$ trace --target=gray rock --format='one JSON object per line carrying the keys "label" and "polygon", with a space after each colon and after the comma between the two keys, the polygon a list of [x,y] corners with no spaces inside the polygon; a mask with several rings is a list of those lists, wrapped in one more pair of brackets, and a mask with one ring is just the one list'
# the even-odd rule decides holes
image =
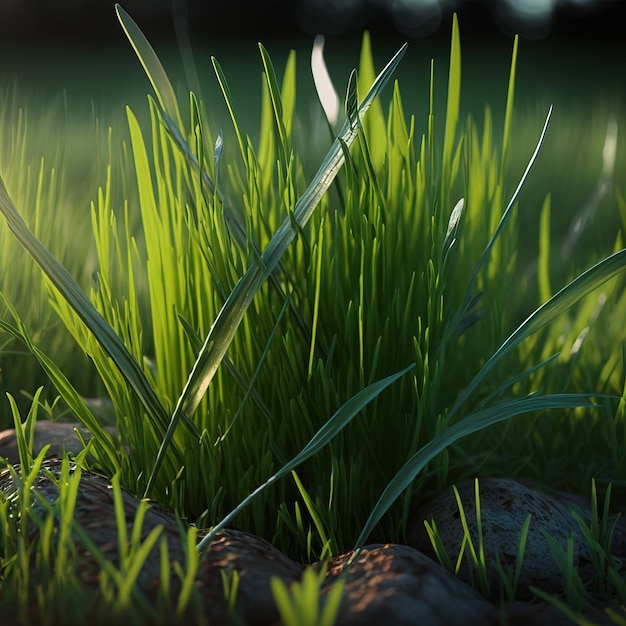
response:
{"label": "gray rock", "polygon": [[[586,547],[583,543],[579,527],[564,505],[557,499],[529,488],[514,480],[499,478],[487,478],[479,480],[482,534],[489,585],[489,595],[495,598],[499,597],[500,589],[499,577],[495,566],[497,558],[505,570],[512,572],[515,567],[522,528],[529,513],[531,518],[518,587],[518,598],[531,597],[530,586],[535,586],[549,592],[562,591],[563,583],[559,567],[552,554],[544,533],[550,536],[565,550],[569,536],[574,538],[574,564],[585,583],[593,574],[593,567]],[[435,558],[435,553],[425,528],[424,521],[435,522],[447,554],[452,563],[456,562],[462,543],[464,534],[457,502],[451,488],[418,509],[407,530],[408,544]],[[474,479],[457,486],[474,546],[478,546]],[[467,582],[474,582],[475,575],[467,551],[458,575]]]}

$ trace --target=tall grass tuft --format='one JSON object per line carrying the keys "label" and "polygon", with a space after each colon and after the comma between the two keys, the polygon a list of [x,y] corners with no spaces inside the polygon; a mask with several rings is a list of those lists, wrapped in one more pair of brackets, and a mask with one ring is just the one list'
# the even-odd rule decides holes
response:
{"label": "tall grass tuft", "polygon": [[[619,472],[624,434],[624,233],[617,235],[614,249],[598,251],[597,262],[583,273],[577,268],[564,284],[553,284],[549,201],[526,200],[535,161],[552,115],[536,125],[537,144],[516,188],[509,188],[509,159],[516,146],[512,117],[518,42],[514,42],[503,128],[495,130],[489,108],[480,122],[461,118],[461,47],[457,20],[453,25],[445,111],[435,108],[436,71],[431,65],[430,109],[424,121],[407,114],[398,82],[385,102],[377,97],[402,57],[403,47],[377,75],[366,34],[357,73],[350,74],[344,106],[346,120],[338,130],[334,104],[325,107],[329,118],[311,133],[331,128],[328,152],[315,176],[308,176],[298,151],[295,56],[289,56],[281,77],[264,46],[260,46],[262,81],[259,140],[245,132],[220,62],[211,61],[228,110],[230,130],[210,129],[202,100],[194,93],[179,101],[155,52],[131,18],[118,6],[118,17],[151,82],[155,95],[148,98],[149,126],[127,109],[129,145],[110,151],[110,168],[91,205],[93,237],[99,262],[94,286],[87,294],[20,218],[21,203],[6,183],[0,186],[0,209],[14,234],[44,271],[46,290],[59,319],[91,361],[114,409],[119,442],[102,429],[92,409],[32,334],[31,326],[7,292],[4,331],[22,342],[38,361],[73,414],[95,433],[90,462],[136,493],[149,495],[204,527],[232,522],[267,537],[294,557],[312,559],[377,539],[399,541],[412,507],[424,491],[476,473],[536,473],[557,485],[567,480],[583,485],[594,473],[610,480]],[[541,225],[540,255],[534,276],[517,264],[517,250],[526,235],[517,225],[519,211],[533,211]],[[612,440],[611,454],[582,467],[566,434],[575,430],[579,448]],[[318,85],[328,78],[318,40],[312,68]],[[524,291],[528,280],[536,280],[542,301],[528,301]],[[568,455],[576,471],[563,478],[561,460]],[[288,614],[289,598],[276,589]]]}

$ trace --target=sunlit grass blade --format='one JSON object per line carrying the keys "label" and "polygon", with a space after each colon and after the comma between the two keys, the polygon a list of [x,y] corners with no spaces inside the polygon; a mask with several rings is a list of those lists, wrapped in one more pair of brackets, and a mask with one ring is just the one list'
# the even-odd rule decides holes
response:
{"label": "sunlit grass blade", "polygon": [[174,90],[164,69],[153,48],[140,29],[134,21],[118,3],[114,7],[120,23],[151,83],[161,107],[174,117],[179,127],[183,129],[183,124]]}
{"label": "sunlit grass blade", "polygon": [[311,57],[311,69],[317,94],[327,120],[331,128],[335,127],[339,117],[340,101],[331,79],[323,56],[324,42],[324,36],[318,35],[314,41]]}
{"label": "sunlit grass blade", "polygon": [[519,42],[519,35],[515,35],[514,41],[509,79],[505,112],[502,146],[502,153],[501,157],[502,163],[502,169],[504,170],[508,159],[509,143],[510,141],[512,118],[514,106],[515,82],[517,62],[517,57]]}
{"label": "sunlit grass blade", "polygon": [[412,369],[415,365],[411,365],[406,368],[366,387],[351,398],[320,428],[306,445],[295,457],[285,464],[272,476],[264,483],[255,489],[205,536],[198,545],[198,550],[202,550],[208,546],[217,532],[227,525],[233,518],[266,488],[297,468],[302,463],[317,453],[333,439],[366,405],[372,401],[386,388]]}
{"label": "sunlit grass blade", "polygon": [[491,407],[473,412],[461,421],[454,424],[432,439],[407,461],[388,484],[371,512],[355,545],[355,549],[361,548],[372,530],[401,494],[413,481],[426,465],[430,461],[449,446],[470,434],[476,433],[494,424],[504,421],[521,414],[552,409],[578,408],[580,407],[595,408],[599,406],[590,401],[591,394],[556,394],[552,395],[535,395],[501,403]]}
{"label": "sunlit grass blade", "polygon": [[292,473],[293,479],[303,500],[307,510],[319,535],[321,543],[325,546],[329,546],[330,554],[332,555],[336,549],[335,540],[329,539],[323,522],[317,510],[313,499],[302,483],[295,470]]}
{"label": "sunlit grass blade", "polygon": [[104,448],[106,456],[100,461],[108,461],[109,466],[113,469],[119,469],[118,451],[112,437],[101,425],[85,402],[66,377],[58,368],[50,358],[34,345],[23,324],[19,319],[16,312],[12,311],[18,327],[12,326],[0,319],[0,330],[6,332],[25,344],[28,349],[38,362],[64,401],[73,413],[80,421],[94,436],[99,446]]}
{"label": "sunlit grass blade", "polygon": [[264,69],[265,78],[274,113],[274,118],[278,131],[279,141],[279,145],[281,152],[279,159],[282,166],[286,168],[289,160],[289,143],[287,131],[285,124],[286,117],[283,111],[282,99],[273,64],[265,47],[259,43],[259,48]]}
{"label": "sunlit grass blade", "polygon": [[39,399],[43,389],[41,386],[35,393],[26,420],[22,423],[18,407],[13,396],[7,394],[14,421],[14,425],[18,447],[18,454],[19,462],[22,467],[31,467],[33,459],[33,449],[35,430],[35,426],[39,404]]}
{"label": "sunlit grass blade", "polygon": [[32,232],[21,217],[8,194],[4,183],[0,178],[0,211],[4,216],[10,229],[20,243],[40,267],[64,299],[94,336],[102,348],[109,356],[145,408],[156,427],[164,431],[167,423],[167,414],[147,380],[141,368],[129,352],[113,329],[100,314],[74,279]]}
{"label": "sunlit grass blade", "polygon": [[[268,420],[274,421],[274,417],[269,409],[257,391],[252,385],[237,369],[227,353],[223,359],[223,364],[241,389],[246,395],[250,395],[253,400]],[[199,352],[202,347],[202,340],[196,332],[186,320],[179,315],[179,319],[188,338],[194,350]],[[277,321],[281,319],[282,313]],[[277,329],[277,323],[274,328]]]}
{"label": "sunlit grass blade", "polygon": [[496,228],[481,255],[468,284],[468,295],[469,295],[479,272],[488,258],[495,243],[502,231],[509,218],[523,186],[536,160],[546,135],[549,125],[553,109],[551,105],[546,118],[541,134],[534,151],[520,180]]}
{"label": "sunlit grass blade", "polygon": [[[333,144],[314,178],[296,204],[293,215],[286,218],[278,229],[263,253],[260,262],[255,262],[238,282],[220,311],[206,339],[194,365],[184,389],[178,401],[149,479],[145,495],[149,494],[174,432],[183,413],[191,415],[198,406],[233,338],[236,330],[258,290],[270,274],[295,237],[292,219],[300,229],[307,223],[315,208],[332,183],[345,160],[339,137]],[[406,50],[405,44],[394,56],[378,76],[358,110],[359,117],[363,117],[380,91],[385,86]],[[341,140],[349,147],[356,137],[359,128],[346,119],[340,134]]]}
{"label": "sunlit grass blade", "polygon": [[232,96],[227,79],[219,63],[215,57],[212,57],[211,59],[217,79],[230,115],[231,120],[234,128],[242,159],[247,165],[248,161],[247,143],[244,139],[235,110]]}

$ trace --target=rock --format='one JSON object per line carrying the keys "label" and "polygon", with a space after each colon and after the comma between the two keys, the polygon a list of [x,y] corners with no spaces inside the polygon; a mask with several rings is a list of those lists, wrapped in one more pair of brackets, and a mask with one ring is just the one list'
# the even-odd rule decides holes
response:
{"label": "rock", "polygon": [[[561,592],[563,585],[560,570],[544,535],[549,535],[565,550],[569,536],[574,537],[574,564],[583,582],[588,582],[593,575],[594,571],[587,549],[583,542],[579,527],[563,505],[554,497],[540,493],[514,480],[501,478],[487,478],[479,480],[482,530],[490,596],[496,598],[500,595],[499,578],[495,565],[498,557],[504,569],[510,572],[514,571],[522,528],[528,515],[532,515],[518,584],[518,598],[531,597],[530,586],[535,586],[548,592]],[[408,544],[436,559],[434,550],[423,523],[434,520],[446,551],[452,563],[456,562],[462,544],[464,533],[454,492],[451,488],[418,509],[407,530]],[[473,479],[457,486],[474,546],[478,549],[478,538],[475,501],[475,483]],[[467,550],[458,576],[467,582],[472,582],[475,574],[469,566],[469,553]]]}
{"label": "rock", "polygon": [[534,603],[517,601],[502,606],[498,611],[500,620],[496,622],[502,626],[575,626],[575,623],[563,613],[553,606],[544,602]]}
{"label": "rock", "polygon": [[[77,429],[86,441],[91,438],[91,434],[85,427],[78,423],[56,422],[44,420],[35,422],[33,456],[37,455],[45,445],[51,444],[46,457],[62,456],[65,450],[76,455],[84,448],[76,432]],[[15,428],[0,431],[0,457],[6,458],[10,464],[19,464],[19,458],[17,440]],[[111,427],[105,427],[110,433],[115,433],[115,429]]]}
{"label": "rock", "polygon": [[[554,607],[541,603],[514,602],[497,608],[471,587],[414,547],[391,544],[365,546],[346,570],[348,562],[354,553],[350,552],[330,558],[321,588],[321,602],[325,601],[333,584],[344,574],[346,581],[336,626],[367,626],[380,624],[434,626],[497,626],[504,624],[511,626],[571,626],[572,622]],[[265,540],[253,534],[233,529],[223,529],[201,556],[194,583],[197,594],[181,623],[192,623],[197,610],[211,625],[238,624],[280,626],[280,618],[271,590],[271,578],[279,578],[289,587],[301,578],[304,567],[290,559]],[[533,514],[523,572],[523,585],[535,584],[539,577],[546,583],[546,572],[557,578],[557,573],[547,560],[547,546],[539,543],[542,528],[554,533],[561,529],[560,541],[570,518],[557,502],[513,481],[486,479],[481,482],[481,503],[486,551],[491,563],[496,552],[511,556],[527,512]],[[99,553],[114,567],[121,568],[118,525],[115,514],[113,492],[109,480],[86,470],[81,470],[73,518],[88,541],[75,534],[77,568],[82,584],[95,595],[88,617],[97,622],[102,608]],[[159,539],[147,555],[136,580],[137,588],[153,607],[162,606],[161,563],[161,543],[166,544],[170,561],[170,601],[174,607],[182,586],[177,572],[176,562],[186,571],[186,525],[172,513],[152,502],[147,502],[140,535],[143,542],[154,529],[160,528]],[[434,516],[452,558],[458,548],[460,522],[455,500],[447,492],[417,514],[410,536],[411,541],[433,551],[420,532],[418,521]],[[62,461],[57,457],[44,461],[33,486],[48,503],[54,504],[58,498]],[[120,490],[127,536],[131,536],[140,501],[127,491]],[[8,498],[7,506],[16,506],[17,490],[11,469],[0,470],[0,489]],[[475,533],[473,481],[459,487],[470,526]],[[610,605],[611,598],[599,598],[588,617],[609,624],[604,608]],[[236,576],[238,580],[233,613],[228,605],[223,589]],[[51,623],[47,616],[32,614],[29,623]],[[44,515],[45,507],[33,496],[32,511]],[[37,585],[37,576],[44,576],[33,561],[32,582]],[[171,618],[159,610],[157,623],[172,623]],[[29,533],[35,539],[40,526],[33,524]],[[73,468],[69,477],[78,476]],[[320,569],[320,563],[308,567]],[[547,581],[556,586],[556,578]],[[198,540],[205,532],[198,531]]]}
{"label": "rock", "polygon": [[270,582],[272,578],[279,578],[288,585],[300,579],[304,567],[290,559],[271,544],[262,538],[250,533],[231,529],[226,529],[217,534],[208,551],[202,560],[196,578],[196,586],[208,611],[215,611],[215,606],[225,606],[222,577],[224,573],[229,580],[236,573],[239,579],[237,590],[235,608],[237,616],[246,624],[270,624],[275,623],[279,615],[273,599]]}
{"label": "rock", "polygon": [[[409,546],[389,544],[365,546],[348,570],[337,624],[344,626],[393,624],[397,626],[418,624],[422,626],[441,626],[463,624],[469,626],[496,623],[498,612],[488,601],[470,587],[429,558]],[[330,559],[322,593],[326,596],[330,587],[339,577],[353,553],[352,551]]]}
{"label": "rock", "polygon": [[[303,567],[287,557],[265,540],[252,534],[236,530],[226,529],[218,534],[202,558],[195,582],[206,617],[211,624],[230,623],[229,610],[225,598],[221,571],[231,577],[236,571],[239,577],[235,609],[247,624],[270,624],[279,618],[272,597],[270,583],[271,577],[280,577],[287,585],[299,578]],[[112,565],[120,567],[118,528],[115,515],[113,493],[109,480],[82,469],[77,495],[73,519],[84,531],[89,540]],[[180,520],[172,513],[150,501],[144,517],[140,536],[142,541],[157,527],[162,526],[161,538],[165,538],[171,564],[170,575],[171,594],[174,604],[182,586],[173,565],[176,561],[185,569],[185,546],[179,530]],[[147,556],[137,578],[137,586],[153,602],[160,586],[160,538]],[[83,585],[97,589],[99,584],[98,576],[101,568],[95,555],[77,539],[78,568]],[[127,533],[130,537],[140,501],[123,488],[121,492]],[[58,498],[58,486],[41,471],[33,487],[52,505]],[[0,490],[9,496],[17,492],[9,471],[0,471]],[[43,467],[58,478],[61,471],[61,459],[53,458],[44,461]],[[43,506],[33,506],[36,511],[43,512]]]}
{"label": "rock", "polygon": [[[589,526],[592,520],[591,501],[589,496],[582,496],[578,494],[573,494],[557,489],[550,487],[543,486],[537,490],[544,491],[559,501],[566,510],[571,513],[577,513],[585,523]],[[608,517],[608,524],[609,528],[613,528],[613,533],[610,551],[612,555],[622,560],[626,560],[626,518],[623,514],[619,515],[613,514]],[[603,499],[599,496],[597,506],[600,519],[602,518],[604,503]],[[615,503],[615,495],[610,502]],[[535,486],[531,484],[531,488]]]}

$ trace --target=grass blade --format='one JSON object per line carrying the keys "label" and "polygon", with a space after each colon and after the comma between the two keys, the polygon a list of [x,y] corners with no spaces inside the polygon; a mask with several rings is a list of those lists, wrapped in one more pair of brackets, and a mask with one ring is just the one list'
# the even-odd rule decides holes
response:
{"label": "grass blade", "polygon": [[[357,136],[358,126],[346,120],[341,130],[340,137],[336,139],[311,183],[297,202],[293,214],[285,219],[262,254],[260,261],[254,262],[243,277],[238,281],[212,326],[194,365],[173,413],[146,489],[146,495],[149,494],[177,425],[183,414],[191,415],[198,406],[230,344],[237,329],[256,293],[276,266],[296,235],[293,225],[293,219],[298,228],[303,228],[319,202],[330,186],[344,162],[344,155],[341,142],[349,147]],[[388,81],[406,50],[406,43],[394,56],[380,73],[358,109],[359,118],[363,117],[378,94]]]}
{"label": "grass blade", "polygon": [[11,231],[20,243],[40,267],[51,282],[97,340],[103,349],[109,356],[145,408],[157,428],[164,432],[167,422],[167,413],[148,382],[140,366],[132,356],[112,328],[95,308],[87,296],[66,269],[56,259],[29,228],[19,214],[8,193],[3,181],[0,178],[0,211],[4,216]]}
{"label": "grass blade", "polygon": [[468,285],[468,297],[472,288],[479,272],[485,262],[489,256],[492,248],[509,218],[514,205],[536,159],[547,133],[553,109],[551,105],[549,109],[541,134],[534,151],[520,180],[496,228],[478,261]]}
{"label": "grass blade", "polygon": [[457,14],[454,14],[453,18],[449,76],[443,147],[443,161],[442,174],[443,180],[448,180],[450,172],[454,149],[454,143],[459,115],[460,105],[461,75],[461,56],[460,37]]}
{"label": "grass blade", "polygon": [[349,399],[316,433],[306,445],[295,457],[285,464],[272,476],[264,483],[258,487],[248,496],[205,536],[198,545],[198,551],[202,550],[209,545],[216,533],[225,526],[247,505],[266,488],[290,472],[319,451],[331,441],[367,404],[373,400],[386,388],[412,369],[414,364],[386,378],[371,384]]}
{"label": "grass blade", "polygon": [[98,447],[102,447],[107,458],[101,457],[101,461],[107,461],[111,468],[119,469],[118,453],[114,439],[101,425],[90,410],[85,402],[66,377],[58,368],[51,359],[33,344],[24,326],[13,309],[9,308],[18,326],[14,327],[0,319],[0,331],[4,331],[25,344],[28,349],[38,362],[47,376],[72,412],[93,435]]}
{"label": "grass blade", "polygon": [[332,129],[338,121],[340,105],[339,97],[334,87],[323,56],[324,42],[324,38],[321,34],[315,38],[311,57],[311,69],[318,98],[321,104],[328,123]]}
{"label": "grass blade", "polygon": [[164,69],[153,48],[136,23],[120,5],[116,3],[115,9],[119,21],[151,83],[161,107],[175,118],[179,128],[183,129],[183,124],[174,90]]}
{"label": "grass blade", "polygon": [[455,414],[493,367],[505,357],[511,350],[525,339],[560,315],[591,292],[613,277],[626,270],[626,248],[604,259],[584,272],[537,309],[505,340],[485,364],[464,391],[446,417],[447,421]]}
{"label": "grass blade", "polygon": [[355,549],[360,549],[375,526],[405,489],[411,484],[418,474],[432,459],[449,446],[466,436],[477,432],[492,425],[518,415],[540,410],[585,407],[591,408],[597,406],[589,400],[589,394],[556,394],[543,396],[535,395],[502,403],[491,407],[473,412],[463,420],[451,426],[424,446],[408,460],[389,483],[372,510],[355,545]]}
{"label": "grass blade", "polygon": [[514,41],[509,79],[506,104],[502,146],[502,152],[501,161],[504,168],[508,158],[508,148],[510,140],[514,100],[517,59],[519,40],[519,36],[515,35]]}

